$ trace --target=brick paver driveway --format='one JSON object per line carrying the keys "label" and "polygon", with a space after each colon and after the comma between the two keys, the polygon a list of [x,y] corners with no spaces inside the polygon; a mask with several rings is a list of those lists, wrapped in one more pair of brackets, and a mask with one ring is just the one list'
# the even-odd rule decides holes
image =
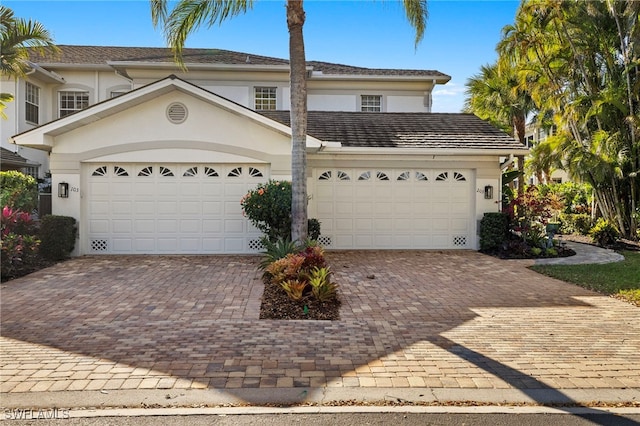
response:
{"label": "brick paver driveway", "polygon": [[536,274],[519,261],[503,261],[469,251],[330,252],[329,259],[340,287],[343,303],[340,322],[258,320],[262,287],[257,269],[258,257],[247,256],[89,257],[77,258],[32,275],[2,285],[2,335],[1,384],[3,392],[25,392],[79,390],[287,387],[424,387],[469,388],[640,388],[640,308]]}

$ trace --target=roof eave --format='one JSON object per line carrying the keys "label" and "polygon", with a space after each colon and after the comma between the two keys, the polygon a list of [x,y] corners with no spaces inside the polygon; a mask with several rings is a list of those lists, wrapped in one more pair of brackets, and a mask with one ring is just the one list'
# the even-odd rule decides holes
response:
{"label": "roof eave", "polygon": [[318,80],[358,80],[381,81],[427,81],[432,82],[435,84],[445,84],[451,80],[451,76],[429,75],[420,76],[412,75],[408,75],[404,76],[400,75],[375,75],[353,74],[320,74],[312,73],[309,79]]}
{"label": "roof eave", "polygon": [[529,153],[528,148],[455,148],[451,147],[433,148],[421,148],[383,147],[349,147],[342,146],[338,147],[334,145],[325,144],[324,148],[318,152],[325,154],[367,154],[390,155],[436,155],[440,156],[445,155],[449,156],[478,155],[492,155],[497,156],[520,155],[525,155]]}

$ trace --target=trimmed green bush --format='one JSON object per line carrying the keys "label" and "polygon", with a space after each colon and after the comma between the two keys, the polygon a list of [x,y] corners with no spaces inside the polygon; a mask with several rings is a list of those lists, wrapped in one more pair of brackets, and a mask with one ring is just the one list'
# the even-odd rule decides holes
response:
{"label": "trimmed green bush", "polygon": [[40,254],[45,258],[51,260],[63,260],[69,257],[75,246],[76,234],[76,220],[72,217],[52,215],[48,215],[41,218],[40,233],[41,242],[40,247]]}
{"label": "trimmed green bush", "polygon": [[506,240],[508,231],[508,217],[505,213],[495,212],[488,213],[485,213],[480,223],[480,250],[491,250],[500,248],[504,241]]}
{"label": "trimmed green bush", "polygon": [[[254,189],[249,191],[241,200],[241,204],[244,214],[251,222],[254,226],[264,233],[267,238],[272,242],[279,240],[291,240],[291,209],[292,193],[291,182],[287,181],[280,181],[270,180],[266,183],[260,184]],[[309,219],[308,224],[308,236],[312,239],[316,241],[320,234],[320,222],[316,219]]]}
{"label": "trimmed green bush", "polygon": [[31,212],[36,209],[38,202],[38,188],[36,179],[31,176],[25,174],[17,171],[2,171],[0,174],[0,207],[8,206],[15,210],[20,210],[26,212]]}
{"label": "trimmed green bush", "polygon": [[598,245],[604,247],[612,244],[616,242],[620,236],[618,229],[609,221],[602,218],[599,218],[595,226],[590,230],[589,234],[594,242]]}

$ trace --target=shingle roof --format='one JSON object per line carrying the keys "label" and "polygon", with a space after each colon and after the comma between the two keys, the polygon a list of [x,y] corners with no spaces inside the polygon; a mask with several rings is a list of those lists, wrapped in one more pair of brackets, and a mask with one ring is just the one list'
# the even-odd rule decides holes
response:
{"label": "shingle roof", "polygon": [[[105,65],[110,61],[124,62],[173,63],[173,54],[170,48],[146,47],[83,46],[71,45],[58,45],[61,51],[59,55],[40,55],[36,50],[31,50],[30,59],[33,63],[58,64]],[[289,61],[284,59],[219,49],[189,48],[183,50],[183,58],[186,64],[267,65],[288,65]],[[328,75],[408,76],[437,77],[448,80],[449,75],[433,70],[376,69],[313,61],[309,61],[306,63],[314,69]]]}
{"label": "shingle roof", "polygon": [[2,147],[0,147],[0,163],[5,164],[3,165],[20,166],[18,167],[26,166],[29,164],[27,160],[16,153]]}
{"label": "shingle roof", "polygon": [[[340,142],[343,147],[387,147],[410,148],[484,149],[524,149],[522,145],[512,137],[472,114],[452,113],[380,113],[308,111],[307,124],[307,134],[326,142]],[[258,111],[263,115],[288,126],[290,125],[290,111]]]}

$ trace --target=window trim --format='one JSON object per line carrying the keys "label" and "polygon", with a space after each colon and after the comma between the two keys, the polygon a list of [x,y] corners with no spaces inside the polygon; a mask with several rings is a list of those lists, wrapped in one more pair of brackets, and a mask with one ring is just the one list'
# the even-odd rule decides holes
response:
{"label": "window trim", "polygon": [[[38,125],[39,124],[40,102],[40,92],[41,88],[33,83],[27,81],[25,84],[25,121],[31,124]],[[30,120],[29,106],[32,106],[35,110],[36,120]],[[35,97],[35,99],[31,98]]]}
{"label": "window trim", "polygon": [[[277,110],[278,100],[278,90],[277,86],[254,86],[253,91],[253,97],[254,109],[257,111],[262,111]],[[263,106],[267,104],[267,103],[271,104],[272,101],[273,105],[269,105],[268,104],[269,108],[259,108],[259,105]],[[268,96],[264,96],[267,89],[269,91]],[[262,95],[259,98],[259,94]]]}

